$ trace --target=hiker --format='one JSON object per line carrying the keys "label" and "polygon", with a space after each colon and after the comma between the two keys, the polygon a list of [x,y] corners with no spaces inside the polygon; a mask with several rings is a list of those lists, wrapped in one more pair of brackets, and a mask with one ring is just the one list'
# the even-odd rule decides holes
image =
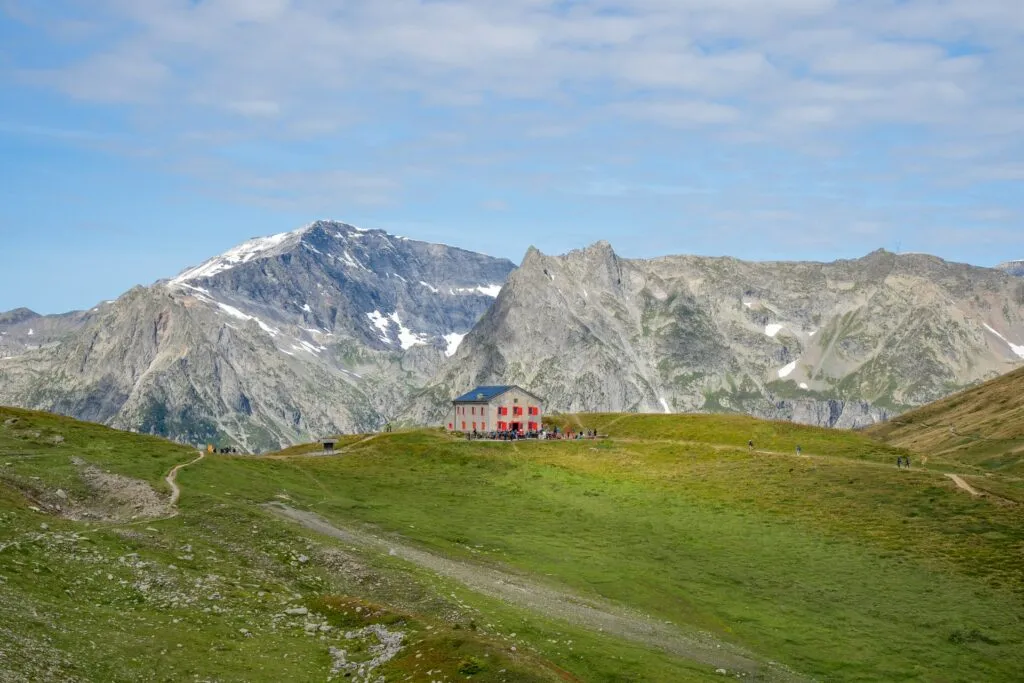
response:
{"label": "hiker", "polygon": [[898,469],[901,469],[902,467],[903,460],[902,456],[898,456],[897,459],[897,465]]}
{"label": "hiker", "polygon": [[905,456],[904,458],[904,462],[906,469],[910,469],[910,460],[909,456]]}
{"label": "hiker", "polygon": [[754,444],[753,440],[748,440],[748,449],[752,452],[754,448]]}
{"label": "hiker", "polygon": [[802,450],[800,445],[797,445],[796,448],[796,453],[799,457],[802,453]]}

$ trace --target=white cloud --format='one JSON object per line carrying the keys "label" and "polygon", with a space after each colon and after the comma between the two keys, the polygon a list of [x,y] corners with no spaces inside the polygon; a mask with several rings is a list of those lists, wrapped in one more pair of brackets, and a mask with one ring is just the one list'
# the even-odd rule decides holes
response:
{"label": "white cloud", "polygon": [[[60,46],[46,61],[15,60],[18,82],[35,84],[80,100],[131,107],[135,121],[173,166],[205,180],[226,178],[227,192],[256,195],[261,203],[293,206],[348,201],[370,206],[386,204],[408,185],[477,165],[510,168],[529,155],[588,156],[599,163],[654,140],[647,154],[659,154],[697,138],[729,148],[773,144],[821,159],[860,154],[866,140],[880,149],[876,163],[938,183],[1015,182],[1021,180],[1024,142],[1024,11],[1008,0],[863,0],[598,0],[567,3],[551,0],[509,0],[502,2],[387,0],[356,2],[265,0],[111,0],[67,4],[67,0],[10,15]],[[219,151],[248,143],[283,144],[296,141],[340,141],[325,169],[297,164],[268,169]],[[677,178],[630,179],[588,186],[596,195],[630,197],[646,194],[689,196],[664,189],[689,186]],[[519,174],[513,182],[579,188],[581,183]],[[878,221],[852,208],[845,222]],[[353,145],[374,151],[355,163]],[[499,205],[477,196],[474,204],[496,210]]]}

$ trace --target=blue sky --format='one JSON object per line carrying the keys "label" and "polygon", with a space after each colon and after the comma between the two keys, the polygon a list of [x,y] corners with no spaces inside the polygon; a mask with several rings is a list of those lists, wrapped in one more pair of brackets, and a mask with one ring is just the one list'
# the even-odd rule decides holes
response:
{"label": "blue sky", "polygon": [[249,237],[293,229],[320,217],[519,259],[530,244],[554,254],[607,238],[623,256],[644,257],[670,253],[727,254],[750,259],[834,259],[860,256],[876,248],[926,252],[986,266],[1024,255],[1024,6],[1011,0],[344,0],[0,0],[0,311],[24,305],[45,313],[85,307],[191,266]]}

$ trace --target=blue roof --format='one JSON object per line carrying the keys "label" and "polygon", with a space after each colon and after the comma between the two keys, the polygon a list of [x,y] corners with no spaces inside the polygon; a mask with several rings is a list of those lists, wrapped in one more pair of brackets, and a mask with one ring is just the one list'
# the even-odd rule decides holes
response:
{"label": "blue roof", "polygon": [[510,385],[504,385],[502,386],[479,386],[463,395],[456,398],[453,402],[464,402],[487,401],[514,388]]}

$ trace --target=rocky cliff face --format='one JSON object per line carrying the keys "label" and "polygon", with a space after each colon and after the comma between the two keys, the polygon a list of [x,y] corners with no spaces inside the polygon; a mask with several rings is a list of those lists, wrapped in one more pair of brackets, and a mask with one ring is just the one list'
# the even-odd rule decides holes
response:
{"label": "rocky cliff face", "polygon": [[[45,409],[129,429],[162,434],[193,443],[227,442],[258,450],[338,432],[374,429],[395,416],[396,407],[433,375],[491,303],[514,266],[508,261],[332,222],[317,222],[299,231],[251,240],[174,278],[136,289],[84,316],[79,327],[52,344],[35,350],[25,347],[0,362],[0,402]],[[21,313],[18,325],[25,327],[34,321]]]}
{"label": "rocky cliff face", "polygon": [[1006,271],[1012,275],[1024,277],[1024,260],[1016,260],[1012,261],[1008,261],[997,266],[997,268]]}
{"label": "rocky cliff face", "polygon": [[729,258],[674,256],[645,261],[620,259],[606,242],[556,258],[531,249],[498,298],[436,380],[406,408],[410,420],[433,422],[443,419],[444,400],[464,388],[487,383],[518,383],[546,397],[549,409],[565,411],[735,411],[820,425],[850,427],[865,425],[1015,367],[1024,357],[1024,303],[1015,299],[1016,280],[1000,271],[950,263],[925,255],[898,256],[881,250],[861,259],[831,263],[751,263]]}

